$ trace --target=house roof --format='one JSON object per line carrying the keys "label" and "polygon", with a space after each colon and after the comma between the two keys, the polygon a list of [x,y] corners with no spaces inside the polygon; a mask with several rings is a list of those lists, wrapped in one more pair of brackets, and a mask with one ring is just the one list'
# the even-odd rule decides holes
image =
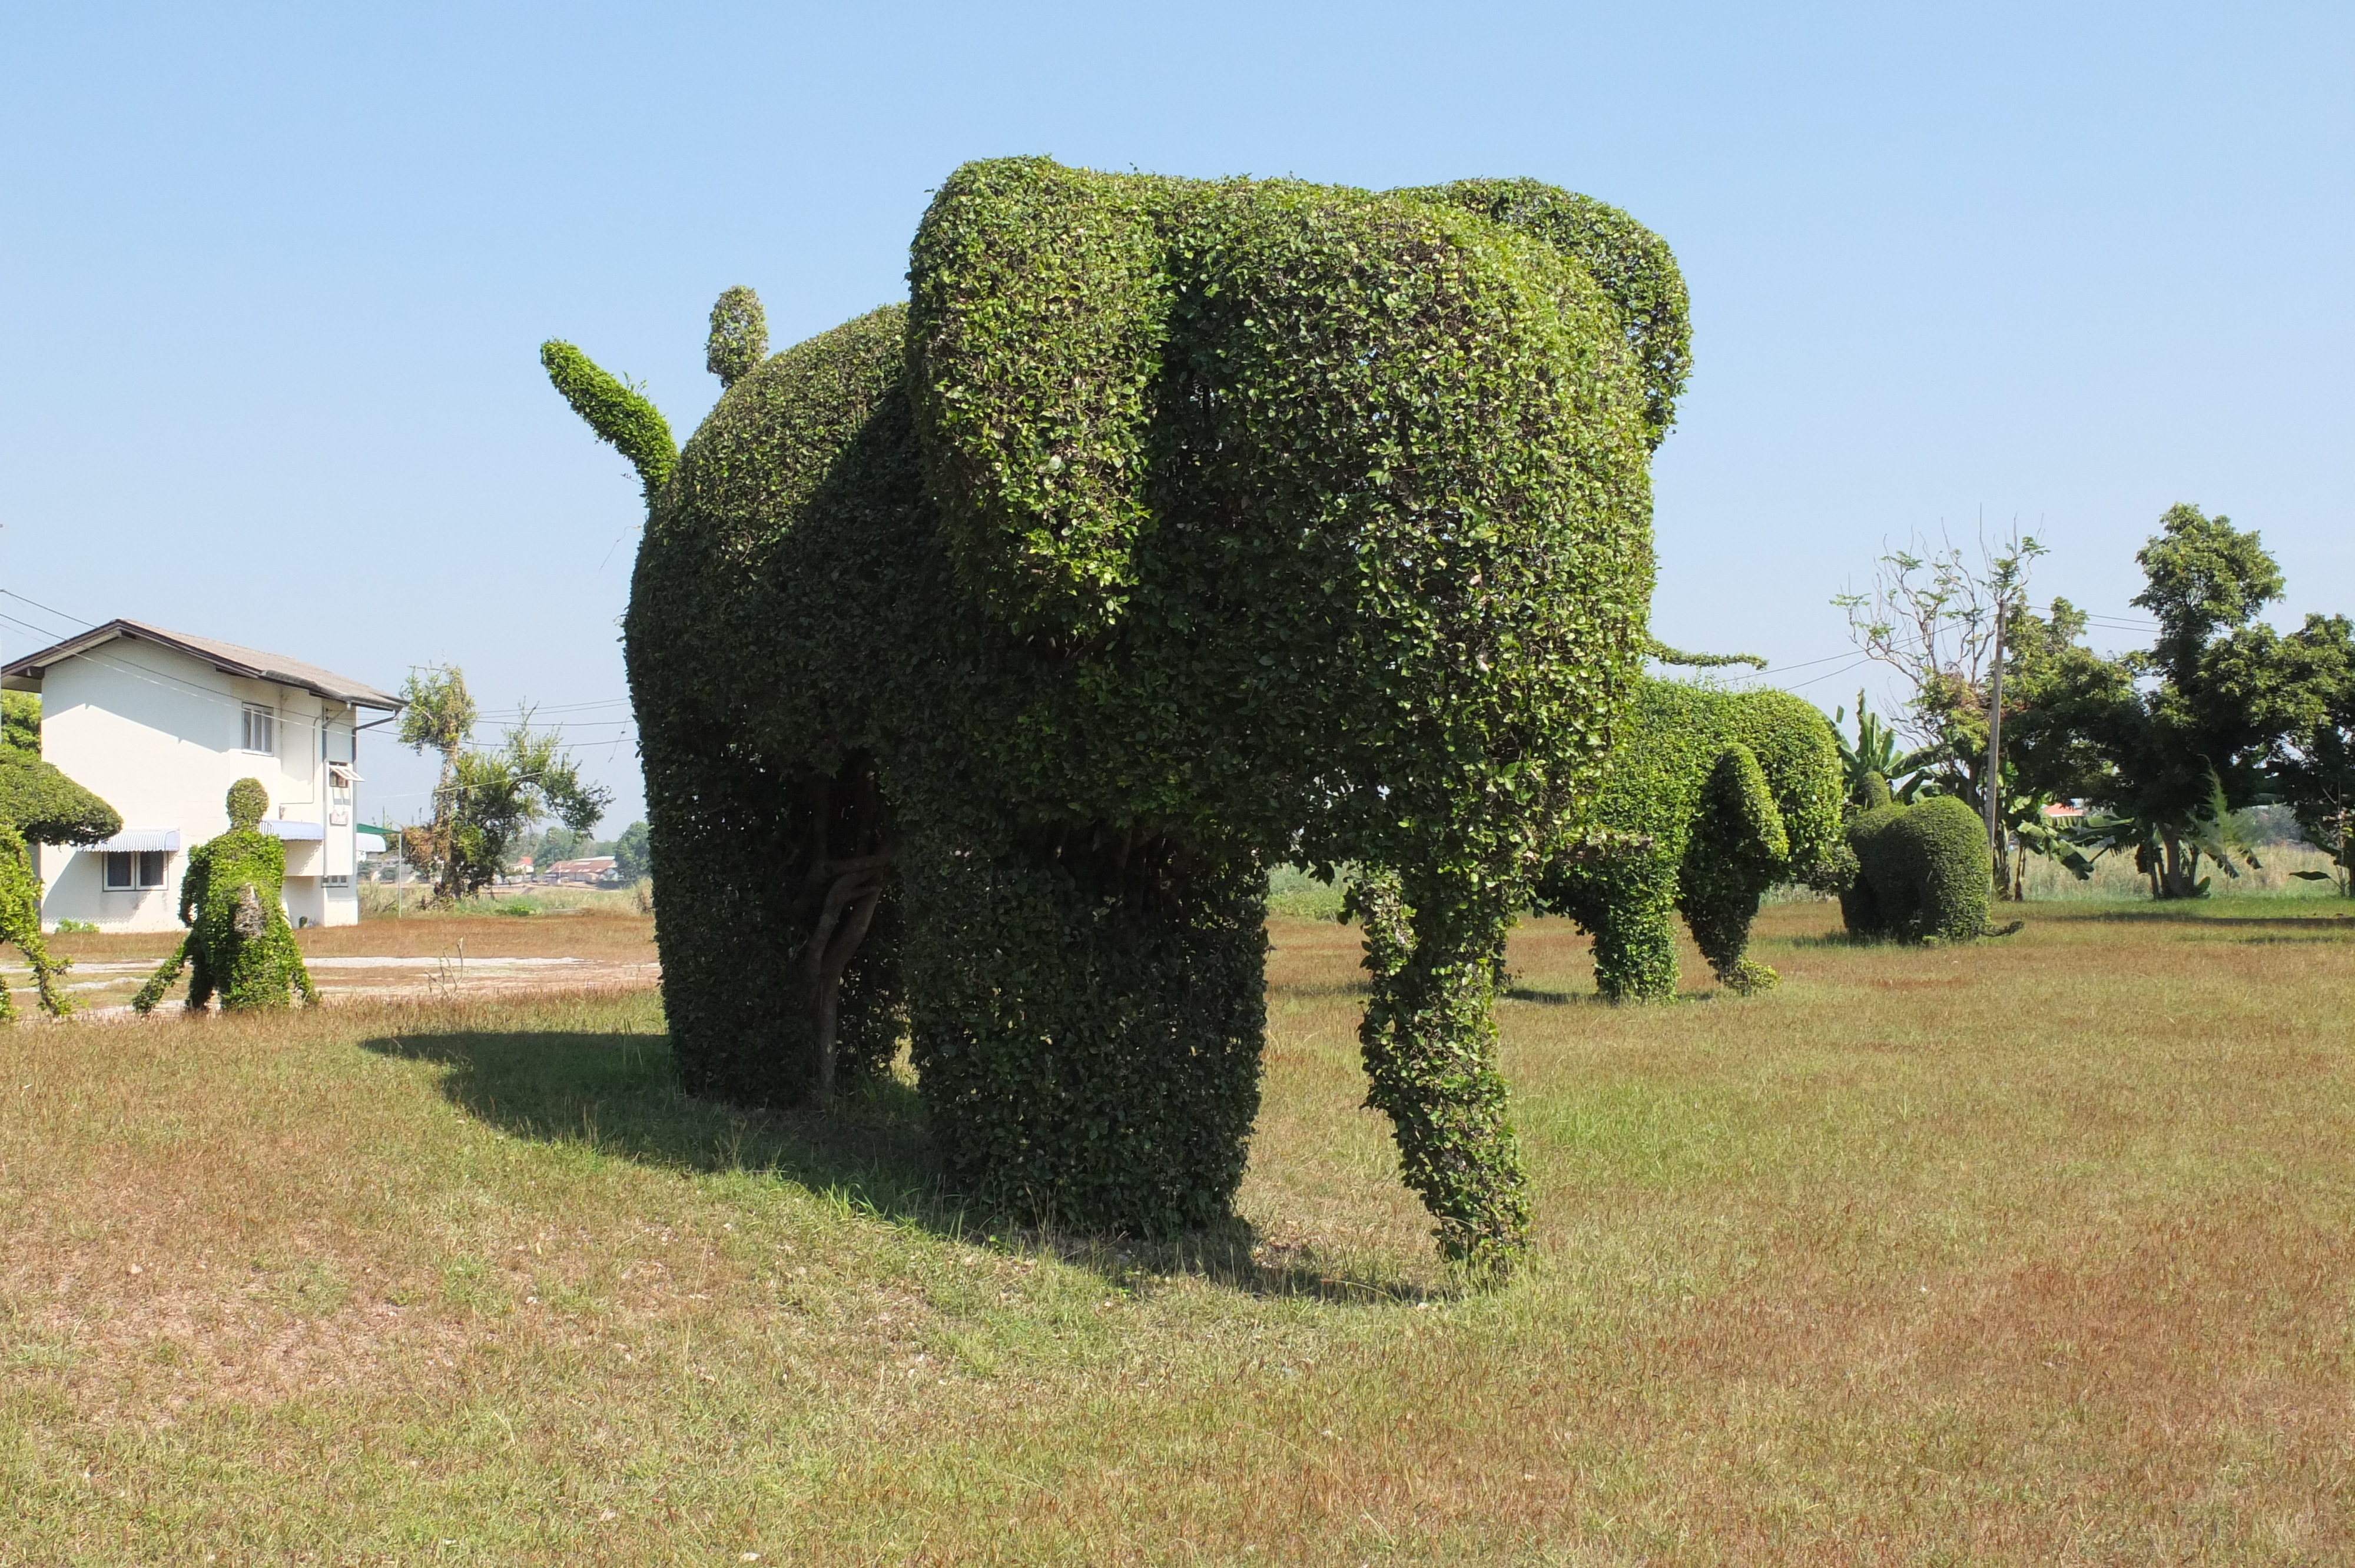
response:
{"label": "house roof", "polygon": [[0,669],[0,676],[11,682],[40,680],[48,665],[85,653],[116,639],[150,641],[209,664],[229,674],[304,689],[321,696],[355,705],[395,711],[403,705],[400,698],[313,664],[243,646],[183,633],[126,619],[117,619],[37,652],[12,661]]}

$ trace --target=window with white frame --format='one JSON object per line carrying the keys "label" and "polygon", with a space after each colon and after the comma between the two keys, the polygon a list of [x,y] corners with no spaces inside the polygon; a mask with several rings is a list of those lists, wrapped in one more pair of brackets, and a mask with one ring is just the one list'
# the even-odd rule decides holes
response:
{"label": "window with white frame", "polygon": [[107,852],[105,855],[104,886],[108,891],[140,891],[165,886],[168,853],[161,851],[133,851],[129,852]]}
{"label": "window with white frame", "polygon": [[247,703],[242,705],[241,749],[250,752],[275,754],[275,716],[273,708],[264,705]]}

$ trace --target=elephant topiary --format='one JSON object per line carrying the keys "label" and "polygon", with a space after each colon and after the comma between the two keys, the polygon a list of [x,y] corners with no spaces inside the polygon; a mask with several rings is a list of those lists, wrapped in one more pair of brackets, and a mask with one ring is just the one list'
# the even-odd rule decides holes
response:
{"label": "elephant topiary", "polygon": [[[0,747],[0,940],[15,945],[32,969],[40,1007],[53,1016],[64,1016],[73,1005],[55,983],[71,966],[48,955],[40,929],[40,886],[32,864],[27,843],[93,844],[122,831],[121,818],[111,806],[33,753],[14,745]],[[0,1022],[12,1022],[16,1012],[5,985],[0,983]]]}
{"label": "elephant topiary", "polygon": [[1989,919],[1993,864],[1982,819],[1956,796],[1935,796],[1911,805],[1890,800],[1885,783],[1874,775],[1872,802],[1850,821],[1846,835],[1860,869],[1851,886],[1840,895],[1845,927],[1852,937],[1916,941],[1966,940],[1991,934]]}
{"label": "elephant topiary", "polygon": [[1836,733],[1813,705],[1779,691],[1739,693],[1648,678],[1642,684],[1593,800],[1586,832],[1536,882],[1536,906],[1570,916],[1593,935],[1598,990],[1611,1001],[1672,999],[1678,980],[1672,918],[1681,912],[1720,981],[1736,991],[1755,991],[1776,983],[1774,970],[1745,957],[1750,928],[1766,888],[1790,880],[1833,891],[1846,885],[1854,865],[1841,841],[1842,774]]}
{"label": "elephant topiary", "polygon": [[295,993],[312,1006],[319,1001],[283,910],[284,846],[279,839],[259,832],[257,825],[269,805],[265,787],[251,778],[238,780],[226,794],[230,830],[190,852],[181,884],[178,918],[192,928],[175,952],[133,998],[133,1007],[144,1015],[158,1004],[186,965],[191,974],[186,1006],[190,1012],[203,1012],[217,991],[225,1012],[284,1009]]}
{"label": "elephant topiary", "polygon": [[911,297],[771,356],[751,291],[730,290],[714,309],[709,362],[726,391],[682,452],[651,402],[560,341],[542,348],[557,388],[639,469],[649,506],[624,632],[648,797],[666,1006],[685,1086],[742,1102],[818,1104],[889,1063],[904,1032],[948,1178],[972,1197],[1087,1228],[1156,1234],[1227,1214],[1257,1106],[1263,1022],[1265,867],[1271,856],[1381,868],[1391,894],[1363,1037],[1372,1089],[1449,1256],[1497,1266],[1520,1245],[1527,1207],[1488,1014],[1504,930],[1593,778],[1643,653],[1652,573],[1647,468],[1687,369],[1683,290],[1665,245],[1619,212],[1535,182],[1483,182],[1385,194],[1301,184],[1110,175],[1017,158],[964,165],[940,187],[913,243]]}

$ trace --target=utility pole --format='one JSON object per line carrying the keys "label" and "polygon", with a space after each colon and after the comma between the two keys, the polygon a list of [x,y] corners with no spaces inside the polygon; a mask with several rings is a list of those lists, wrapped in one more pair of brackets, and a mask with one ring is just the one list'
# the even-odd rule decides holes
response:
{"label": "utility pole", "polygon": [[1996,604],[1988,734],[1983,788],[1986,828],[1993,865],[1993,880],[1999,897],[2009,891],[2008,859],[2002,837],[1999,815],[2000,778],[2000,741],[2003,680],[2005,621],[2009,585],[1999,580]]}

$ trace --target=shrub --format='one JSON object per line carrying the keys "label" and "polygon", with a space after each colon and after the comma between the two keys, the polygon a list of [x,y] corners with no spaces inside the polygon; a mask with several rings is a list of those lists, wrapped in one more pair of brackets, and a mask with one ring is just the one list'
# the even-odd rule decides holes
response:
{"label": "shrub", "polygon": [[[33,970],[41,1008],[56,1017],[71,1011],[71,1001],[54,983],[71,965],[49,957],[40,931],[40,889],[27,843],[93,843],[122,831],[122,821],[115,810],[38,757],[38,705],[29,709],[30,747],[23,743],[27,710],[20,704],[8,715],[15,732],[0,749],[0,938],[16,946]],[[0,984],[0,1022],[12,1021],[15,1012],[4,984]]]}
{"label": "shrub", "polygon": [[258,832],[256,825],[268,805],[267,791],[258,779],[242,779],[226,793],[230,829],[190,852],[183,874],[178,916],[192,929],[173,954],[133,999],[136,1012],[152,1012],[186,966],[191,974],[186,1007],[202,1012],[217,991],[226,1011],[284,1009],[295,993],[313,1005],[318,1001],[283,909],[284,847],[282,841]]}
{"label": "shrub", "polygon": [[0,821],[13,825],[27,841],[52,844],[91,844],[122,832],[122,818],[112,807],[38,757],[13,748],[0,748]]}
{"label": "shrub", "polygon": [[[1644,648],[1651,573],[1647,458],[1680,376],[1666,304],[1637,323],[1627,301],[1682,299],[1664,248],[1595,243],[1625,263],[1606,284],[1581,249],[1511,216],[1544,207],[1530,186],[1503,220],[1451,195],[1099,175],[1019,158],[966,165],[943,184],[915,238],[910,307],[879,311],[746,368],[734,355],[748,300],[716,309],[712,364],[731,378],[714,412],[675,458],[652,405],[561,343],[542,356],[573,407],[637,462],[651,502],[626,629],[657,877],[698,894],[655,906],[677,1063],[690,1088],[772,1104],[816,1097],[888,1059],[906,1021],[936,1137],[967,1190],[1095,1229],[1167,1231],[1225,1212],[1257,1099],[1265,863],[1358,862],[1396,875],[1395,944],[1375,956],[1368,1068],[1451,1255],[1502,1261],[1518,1246],[1526,1209],[1486,1012],[1504,931],[1529,874],[1591,780]],[[1599,205],[1564,234],[1642,233]]]}
{"label": "shrub", "polygon": [[1612,1001],[1673,998],[1678,982],[1672,917],[1681,912],[1718,978],[1732,990],[1754,991],[1775,983],[1774,971],[1746,958],[1749,930],[1766,888],[1791,880],[1832,892],[1846,885],[1854,866],[1839,838],[1843,785],[1837,736],[1818,710],[1799,698],[1776,691],[1738,693],[1647,677],[1641,683],[1579,838],[1549,866],[1536,885],[1538,906],[1570,915],[1593,935],[1598,988]]}
{"label": "shrub", "polygon": [[1957,797],[1939,796],[1911,805],[1883,800],[1853,818],[1846,835],[1859,865],[1859,874],[1841,899],[1844,923],[1851,936],[1913,940],[1963,940],[1987,935],[1993,866],[1982,819]]}

